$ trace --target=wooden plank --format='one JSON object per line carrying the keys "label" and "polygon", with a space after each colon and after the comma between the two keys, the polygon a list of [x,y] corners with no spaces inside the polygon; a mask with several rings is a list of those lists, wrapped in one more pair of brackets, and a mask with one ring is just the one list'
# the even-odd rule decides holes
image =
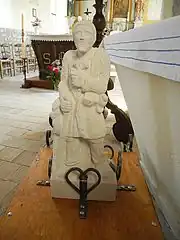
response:
{"label": "wooden plank", "polygon": [[[78,214],[78,201],[74,200],[62,200],[64,199],[52,200],[49,187],[42,187],[36,186],[36,182],[41,179],[47,178],[47,161],[51,153],[51,149],[43,149],[40,153],[40,160],[33,163],[28,175],[21,184],[8,210],[12,212],[12,216],[8,217],[7,215],[0,218],[0,240],[71,240],[75,239],[94,240],[116,240],[120,239],[125,240],[153,240],[161,240],[163,237],[152,203],[151,199],[138,163],[137,155],[134,153],[125,153],[121,183],[134,183],[137,187],[137,192],[118,192],[117,201],[112,203],[100,202],[89,202],[89,207],[88,218],[85,220],[80,220]],[[151,222],[156,222],[158,226],[153,226]]]}

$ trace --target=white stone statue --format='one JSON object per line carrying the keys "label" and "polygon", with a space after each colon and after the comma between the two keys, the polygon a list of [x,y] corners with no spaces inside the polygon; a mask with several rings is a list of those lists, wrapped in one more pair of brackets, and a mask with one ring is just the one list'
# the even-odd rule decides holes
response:
{"label": "white stone statue", "polygon": [[[104,138],[106,134],[106,129],[103,111],[108,99],[105,93],[107,89],[107,86],[110,74],[110,63],[108,55],[103,48],[94,48],[92,47],[96,39],[96,30],[94,25],[89,21],[80,21],[74,26],[73,37],[77,50],[69,50],[64,56],[63,61],[61,81],[59,85],[59,97],[54,104],[51,116],[53,120],[54,137],[53,150],[54,157],[52,171],[52,195],[55,197],[61,197],[76,198],[69,186],[65,187],[64,176],[67,170],[71,167],[77,166],[85,170],[89,167],[97,168],[101,173],[103,179],[108,179],[114,192],[110,198],[114,200],[115,196],[115,192],[112,184],[116,185],[115,175],[109,166],[107,160],[104,155]],[[99,200],[106,200],[102,196]],[[64,187],[60,188],[61,182]],[[59,180],[59,184],[55,184]],[[68,188],[67,192],[64,190]]]}

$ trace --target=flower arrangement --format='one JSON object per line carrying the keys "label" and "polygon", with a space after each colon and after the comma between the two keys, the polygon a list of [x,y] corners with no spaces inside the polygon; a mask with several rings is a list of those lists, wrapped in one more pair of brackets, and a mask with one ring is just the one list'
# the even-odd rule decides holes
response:
{"label": "flower arrangement", "polygon": [[53,85],[53,89],[57,89],[58,87],[59,81],[60,83],[61,73],[61,69],[59,60],[55,60],[52,64],[48,65],[47,69],[48,71],[48,78],[52,81]]}

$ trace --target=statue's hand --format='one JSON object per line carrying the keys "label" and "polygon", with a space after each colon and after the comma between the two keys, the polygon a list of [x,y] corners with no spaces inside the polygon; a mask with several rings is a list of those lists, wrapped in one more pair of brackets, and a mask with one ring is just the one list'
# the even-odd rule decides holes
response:
{"label": "statue's hand", "polygon": [[72,109],[72,102],[65,98],[61,98],[61,102],[60,107],[63,113],[69,113]]}
{"label": "statue's hand", "polygon": [[89,107],[93,105],[95,103],[93,101],[86,99],[84,99],[83,102],[84,105]]}
{"label": "statue's hand", "polygon": [[99,95],[95,93],[91,92],[87,92],[84,94],[83,103],[84,105],[90,107],[97,103],[98,99],[99,99]]}
{"label": "statue's hand", "polygon": [[84,84],[84,82],[81,76],[82,75],[81,72],[83,71],[72,68],[71,71],[71,76],[72,84],[74,87],[81,88]]}

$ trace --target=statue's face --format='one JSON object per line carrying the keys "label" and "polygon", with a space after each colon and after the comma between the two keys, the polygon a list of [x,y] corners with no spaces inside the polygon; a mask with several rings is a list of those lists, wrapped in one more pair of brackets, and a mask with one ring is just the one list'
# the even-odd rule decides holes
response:
{"label": "statue's face", "polygon": [[81,26],[77,27],[77,28],[74,33],[74,41],[78,51],[82,53],[85,53],[89,51],[92,47],[94,43],[94,39],[95,39],[91,30],[92,29],[87,28],[87,26]]}

